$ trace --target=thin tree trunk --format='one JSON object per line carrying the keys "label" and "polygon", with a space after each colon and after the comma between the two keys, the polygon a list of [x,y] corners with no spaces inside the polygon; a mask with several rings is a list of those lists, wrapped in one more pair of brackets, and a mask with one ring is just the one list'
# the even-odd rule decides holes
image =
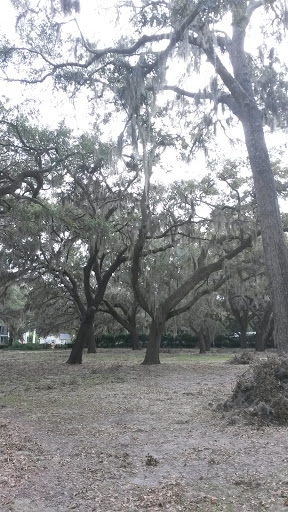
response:
{"label": "thin tree trunk", "polygon": [[160,364],[160,349],[162,336],[165,328],[165,320],[161,314],[157,313],[151,322],[149,334],[148,343],[144,360],[141,364],[146,365]]}
{"label": "thin tree trunk", "polygon": [[247,335],[246,337],[247,325],[245,321],[245,325],[241,325],[240,323],[240,348],[244,349],[247,348]]}
{"label": "thin tree trunk", "polygon": [[11,330],[9,330],[8,345],[8,346],[12,346],[14,339],[14,332]]}
{"label": "thin tree trunk", "polygon": [[203,335],[200,335],[199,338],[199,350],[200,354],[202,354],[206,353],[206,348]]}
{"label": "thin tree trunk", "polygon": [[[142,348],[137,329],[137,324],[136,319],[138,304],[135,300],[134,304],[129,308],[127,308],[122,304],[118,302],[114,306],[104,299],[103,301],[108,309],[108,311],[115,320],[121,325],[131,334],[132,342],[132,350],[138,350]],[[125,316],[119,314],[115,307],[117,307],[121,309]]]}
{"label": "thin tree trunk", "polygon": [[68,360],[67,361],[68,364],[82,364],[82,356],[84,347],[87,342],[89,347],[89,342],[94,336],[94,318],[96,310],[95,308],[91,307],[82,321],[76,337],[76,340],[73,346]]}
{"label": "thin tree trunk", "polygon": [[268,327],[265,333],[265,350],[266,348],[268,343],[273,334],[274,328],[274,321],[273,316],[270,320],[269,326]]}
{"label": "thin tree trunk", "polygon": [[132,349],[135,350],[139,350],[143,347],[140,341],[138,332],[137,327],[137,321],[136,321],[138,305],[137,301],[134,300],[134,303],[128,316],[128,320],[130,321],[130,332],[132,339]]}
{"label": "thin tree trunk", "polygon": [[200,354],[206,353],[206,346],[204,336],[203,328],[201,327],[197,334],[198,336],[199,344],[199,348]]}
{"label": "thin tree trunk", "polygon": [[266,350],[266,346],[264,332],[261,330],[259,330],[257,331],[256,332],[255,351],[258,352],[263,352]]}
{"label": "thin tree trunk", "polygon": [[[233,287],[229,293],[229,303],[231,311],[238,325],[240,334],[240,347],[243,349],[247,348],[247,341],[246,334],[249,321],[249,314],[248,305],[245,304],[243,296],[242,299],[239,294],[238,296],[233,289]],[[240,298],[242,302],[238,302]]]}
{"label": "thin tree trunk", "polygon": [[207,352],[211,351],[211,340],[209,338],[205,338],[205,347],[206,351],[209,351]]}
{"label": "thin tree trunk", "polygon": [[132,349],[135,350],[139,350],[143,347],[141,347],[141,343],[140,341],[138,332],[136,328],[134,329],[132,328],[130,332],[131,333],[132,343]]}

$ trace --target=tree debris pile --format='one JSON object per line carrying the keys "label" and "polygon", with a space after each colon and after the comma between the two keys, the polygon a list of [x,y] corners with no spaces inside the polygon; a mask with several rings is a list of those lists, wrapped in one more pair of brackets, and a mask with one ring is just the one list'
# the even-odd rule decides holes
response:
{"label": "tree debris pile", "polygon": [[255,355],[251,352],[241,352],[240,354],[236,354],[230,359],[228,361],[229,364],[238,365],[247,365],[255,362]]}
{"label": "tree debris pile", "polygon": [[251,422],[266,424],[276,423],[277,424],[288,424],[288,358],[271,357],[264,361],[259,361],[252,365],[244,374],[239,377],[233,392],[232,397],[223,404],[223,409],[226,410],[236,409],[244,415]]}

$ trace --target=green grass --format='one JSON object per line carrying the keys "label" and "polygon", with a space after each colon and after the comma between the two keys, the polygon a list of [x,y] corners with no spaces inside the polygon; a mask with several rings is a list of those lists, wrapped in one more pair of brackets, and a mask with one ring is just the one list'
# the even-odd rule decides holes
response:
{"label": "green grass", "polygon": [[[222,354],[208,353],[204,355],[201,355],[195,351],[195,353],[186,353],[183,351],[176,353],[172,351],[170,352],[160,352],[160,361],[162,364],[171,363],[175,364],[183,362],[198,363],[214,363],[225,362],[231,358],[232,354]],[[101,351],[94,355],[92,357],[96,357],[100,361],[119,362],[119,361],[139,364],[143,361],[145,354],[145,350],[139,351],[131,351],[127,348],[125,353],[121,352],[116,349],[111,350],[107,349],[107,353]],[[89,360],[91,356],[88,355]]]}
{"label": "green grass", "polygon": [[222,355],[216,354],[199,355],[195,354],[187,355],[178,354],[180,355],[166,354],[160,354],[160,360],[163,360],[164,363],[166,360],[170,362],[174,362],[176,363],[180,361],[195,362],[219,362],[229,360],[231,357],[231,355]]}

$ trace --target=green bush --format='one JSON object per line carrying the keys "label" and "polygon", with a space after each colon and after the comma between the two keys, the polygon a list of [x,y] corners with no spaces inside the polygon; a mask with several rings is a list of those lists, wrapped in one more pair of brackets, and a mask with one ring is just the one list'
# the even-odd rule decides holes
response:
{"label": "green bush", "polygon": [[[197,347],[198,343],[198,337],[186,332],[184,333],[180,333],[175,336],[171,333],[165,333],[162,338],[161,347],[164,348],[179,348],[192,349]],[[132,338],[130,333],[118,333],[114,334],[99,334],[96,341],[98,348],[132,348]],[[220,334],[216,336],[214,346],[217,348],[226,348],[231,349],[236,348],[240,348],[240,338],[233,335]],[[23,345],[19,342],[14,342],[12,346],[4,345],[0,345],[0,348],[6,348],[10,350],[43,350],[51,348],[51,344],[28,343]],[[255,348],[255,334],[247,335],[247,347],[253,349]],[[148,335],[143,333],[138,336],[143,348],[147,347]],[[71,349],[73,346],[73,341],[64,345],[55,345],[55,349]],[[270,340],[268,347],[273,346],[273,340]]]}
{"label": "green bush", "polygon": [[193,335],[189,333],[181,333],[177,335],[177,340],[181,343],[184,348],[196,348],[197,344],[198,344],[198,340],[197,336]]}
{"label": "green bush", "polygon": [[162,338],[161,346],[164,348],[194,348],[196,347],[198,342],[198,338],[195,336],[189,333],[181,333],[174,336],[173,335],[169,333],[170,334],[164,334]]}
{"label": "green bush", "polygon": [[247,342],[247,346],[248,348],[252,348],[255,349],[256,339],[256,334],[250,334],[246,336]]}
{"label": "green bush", "polygon": [[[97,347],[102,348],[132,348],[132,338],[130,333],[121,333],[117,334],[102,334],[97,337]],[[171,333],[165,333],[162,338],[161,346],[165,348],[195,348],[198,341],[196,337],[188,333],[181,333],[174,337]],[[141,343],[144,348],[147,346],[148,336],[147,334],[140,334],[139,339]]]}
{"label": "green bush", "polygon": [[115,347],[120,348],[132,348],[132,338],[130,334],[128,333],[119,333],[114,336],[114,339]]}
{"label": "green bush", "polygon": [[54,344],[54,348],[58,350],[65,349],[71,349],[73,347],[73,343],[69,343],[65,344]]}
{"label": "green bush", "polygon": [[28,351],[43,350],[49,348],[50,348],[50,345],[49,344],[45,344],[35,343],[36,344],[30,343],[22,344],[18,342],[14,342],[12,345],[7,348],[7,350],[17,350]]}
{"label": "green bush", "polygon": [[240,338],[233,335],[229,335],[222,334],[215,336],[215,347],[218,348],[239,348],[240,346]]}
{"label": "green bush", "polygon": [[[161,348],[185,348],[187,349],[196,348],[198,344],[198,337],[192,334],[186,332],[184,333],[180,333],[175,336],[171,333],[165,333],[162,337]],[[121,333],[117,334],[102,334],[97,336],[97,347],[102,348],[132,348],[132,339],[130,333]],[[239,338],[232,335],[218,335],[215,339],[215,348],[240,348],[240,342]],[[147,347],[148,336],[147,334],[140,334],[139,338],[143,348]],[[255,335],[252,335],[246,338],[250,349],[255,346]]]}
{"label": "green bush", "polygon": [[120,333],[118,334],[102,334],[97,337],[97,347],[102,348],[132,348],[132,338],[130,334],[131,333]]}

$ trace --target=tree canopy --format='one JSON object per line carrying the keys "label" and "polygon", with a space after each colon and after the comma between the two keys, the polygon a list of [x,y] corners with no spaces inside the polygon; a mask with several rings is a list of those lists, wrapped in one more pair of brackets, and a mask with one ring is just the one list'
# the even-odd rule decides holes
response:
{"label": "tree canopy", "polygon": [[[166,320],[193,307],[197,301],[220,288],[230,277],[226,265],[261,236],[273,311],[276,344],[280,352],[288,352],[288,257],[277,193],[285,193],[285,170],[281,163],[272,163],[268,148],[269,132],[282,134],[287,128],[287,70],[281,43],[287,25],[287,12],[281,0],[264,1],[246,0],[216,2],[212,0],[113,3],[109,12],[97,7],[97,26],[111,27],[97,39],[84,24],[78,1],[36,3],[32,0],[12,1],[16,14],[16,32],[3,36],[0,41],[0,69],[3,81],[12,85],[18,84],[27,96],[43,94],[43,102],[55,95],[74,103],[77,112],[85,105],[90,113],[87,123],[90,133],[77,133],[62,122],[55,130],[38,123],[36,111],[28,120],[27,107],[11,107],[2,99],[0,192],[3,233],[1,239],[8,275],[38,280],[39,290],[48,286],[50,294],[56,282],[55,304],[61,303],[60,288],[80,321],[76,344],[80,352],[71,362],[80,362],[85,339],[92,336],[95,316],[104,300],[110,314],[119,315],[104,294],[125,264],[124,273],[130,272],[134,299],[152,319],[148,351],[159,342]],[[157,184],[157,178],[168,168],[190,171],[189,179],[170,186]],[[202,180],[196,180],[199,150],[206,154],[206,171]],[[238,168],[247,169],[247,158],[254,184],[247,188]],[[223,159],[217,148],[217,142],[223,147],[226,140],[227,154],[239,154],[238,159]],[[149,364],[159,362],[155,354],[144,359]],[[161,319],[161,328],[154,325],[156,317]],[[257,46],[250,38],[257,33]]]}

